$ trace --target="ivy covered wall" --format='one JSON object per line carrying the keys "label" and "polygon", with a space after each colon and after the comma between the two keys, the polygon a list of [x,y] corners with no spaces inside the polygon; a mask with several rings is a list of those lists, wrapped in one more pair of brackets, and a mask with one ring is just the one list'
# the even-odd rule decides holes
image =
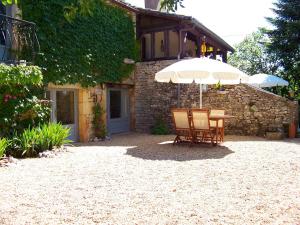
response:
{"label": "ivy covered wall", "polygon": [[93,6],[88,9],[86,14],[79,8],[81,0],[32,0],[30,1],[21,1],[20,4],[23,19],[35,22],[37,25],[37,33],[41,48],[41,53],[37,58],[36,64],[40,66],[44,69],[44,82],[48,83],[52,82],[56,84],[72,84],[79,83],[83,86],[93,86],[97,84],[108,82],[117,82],[129,76],[133,69],[133,65],[127,65],[123,63],[124,58],[137,59],[137,47],[134,30],[134,25],[131,16],[124,10],[107,4],[102,1],[93,1]]}

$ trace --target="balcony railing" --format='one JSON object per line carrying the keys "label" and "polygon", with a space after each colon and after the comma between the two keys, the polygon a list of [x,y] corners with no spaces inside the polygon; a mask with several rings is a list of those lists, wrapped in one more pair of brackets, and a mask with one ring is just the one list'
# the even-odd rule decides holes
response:
{"label": "balcony railing", "polygon": [[24,62],[28,64],[32,64],[40,48],[38,40],[36,34],[36,26],[34,23],[14,18],[1,14],[0,15],[0,63],[14,64],[18,64]]}

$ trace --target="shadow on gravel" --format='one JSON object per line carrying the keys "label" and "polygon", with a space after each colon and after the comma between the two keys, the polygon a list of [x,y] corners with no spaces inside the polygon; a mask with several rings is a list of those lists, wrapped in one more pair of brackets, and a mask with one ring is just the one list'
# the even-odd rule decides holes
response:
{"label": "shadow on gravel", "polygon": [[163,160],[186,161],[197,160],[214,159],[219,159],[223,158],[228,155],[233,153],[235,153],[228,148],[224,146],[212,147],[203,146],[199,145],[191,147],[185,146],[174,146],[171,144],[161,145],[155,144],[157,145],[150,145],[146,147],[140,148],[139,147],[128,149],[126,154],[134,157],[141,158],[147,160]]}
{"label": "shadow on gravel", "polygon": [[158,136],[139,134],[128,134],[126,135],[117,135],[112,137],[112,140],[108,141],[101,142],[97,142],[85,144],[77,144],[77,146],[104,147],[108,147],[108,149],[112,147],[117,148],[118,146],[126,149],[126,155],[147,160],[164,160],[187,161],[195,160],[216,159],[221,159],[234,152],[225,146],[217,146],[213,147],[208,144],[196,144],[191,147],[187,144],[181,143],[183,144],[175,145],[172,144],[173,136]]}

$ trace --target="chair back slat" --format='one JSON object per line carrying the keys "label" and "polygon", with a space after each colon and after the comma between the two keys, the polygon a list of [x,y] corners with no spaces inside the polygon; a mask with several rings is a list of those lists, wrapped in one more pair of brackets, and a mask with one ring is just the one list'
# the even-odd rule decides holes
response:
{"label": "chair back slat", "polygon": [[188,113],[188,109],[173,109],[172,112],[175,128],[176,129],[190,129],[190,125]]}
{"label": "chair back slat", "polygon": [[205,109],[192,109],[191,111],[192,117],[192,121],[193,129],[198,130],[208,130],[210,129],[209,118],[209,110]]}

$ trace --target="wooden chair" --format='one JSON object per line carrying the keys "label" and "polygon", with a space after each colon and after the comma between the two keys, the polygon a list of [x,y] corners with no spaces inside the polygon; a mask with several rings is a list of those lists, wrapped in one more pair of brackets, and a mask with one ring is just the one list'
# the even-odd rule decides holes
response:
{"label": "wooden chair", "polygon": [[207,109],[191,109],[191,121],[193,133],[193,136],[194,142],[203,142],[210,141],[212,144],[213,146],[214,142],[214,138],[216,134],[216,129],[211,127],[210,128],[209,114],[209,110]]}
{"label": "wooden chair", "polygon": [[188,142],[192,143],[192,133],[190,120],[189,115],[189,110],[187,109],[173,109],[171,110],[172,114],[173,122],[174,123],[176,135],[177,135],[173,143],[174,144],[184,142]]}
{"label": "wooden chair", "polygon": [[[224,141],[224,120],[219,120],[218,125],[218,129],[219,141],[222,142]],[[210,115],[223,115],[221,116],[225,115],[225,110],[221,109],[211,109],[210,111]],[[210,124],[210,126],[214,128],[216,128],[216,121],[212,121],[211,119]]]}

